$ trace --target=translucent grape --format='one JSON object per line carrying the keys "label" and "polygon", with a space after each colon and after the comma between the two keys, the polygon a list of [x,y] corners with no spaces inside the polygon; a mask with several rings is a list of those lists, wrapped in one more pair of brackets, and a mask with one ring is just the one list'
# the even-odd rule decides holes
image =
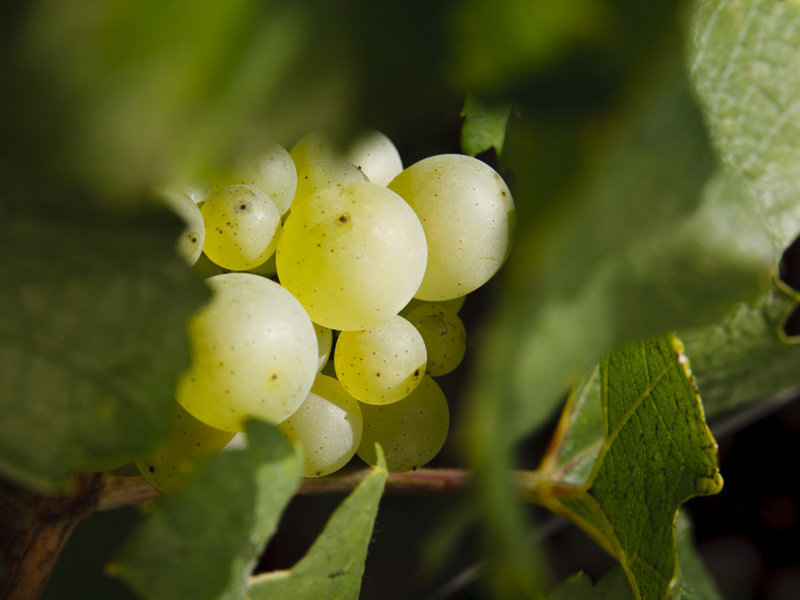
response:
{"label": "translucent grape", "polygon": [[428,354],[428,362],[427,373],[433,376],[439,376],[452,372],[463,360],[466,348],[466,331],[462,321],[455,312],[442,305],[427,304],[417,307],[408,314],[406,318],[419,332],[424,341]]}
{"label": "translucent grape", "polygon": [[363,433],[357,453],[365,462],[372,465],[376,464],[375,443],[380,443],[386,456],[388,470],[392,472],[400,472],[419,468],[431,460],[440,450],[444,444],[449,428],[449,411],[445,397],[439,386],[431,377],[426,375],[415,390],[407,397],[397,402],[386,405],[362,405]]}
{"label": "translucent grape", "polygon": [[317,339],[318,351],[318,371],[322,370],[328,361],[332,345],[332,341],[333,333],[331,329],[322,326],[315,323],[313,323]]}
{"label": "translucent grape", "polygon": [[269,279],[254,274],[230,273],[207,278],[214,292],[213,299],[189,320],[189,334],[192,359],[190,367],[180,378],[176,398],[187,411],[210,426],[229,431],[242,431],[244,422],[249,416],[275,423],[281,422],[295,411],[305,398],[317,373],[318,353],[316,337],[312,323],[301,305],[287,290]]}
{"label": "translucent grape", "polygon": [[211,260],[224,268],[237,271],[251,269],[265,262],[275,250],[277,233],[280,223],[280,214],[272,200],[257,188],[241,185],[231,185],[220,189],[209,196],[202,205],[202,213],[205,223],[205,238],[204,251]]}
{"label": "translucent grape", "polygon": [[514,222],[514,204],[507,186],[496,172],[480,160],[462,155],[448,154],[426,158],[408,167],[387,186],[402,196],[416,212],[424,228],[428,246],[428,261],[425,276],[415,297],[424,300],[446,300],[465,295],[482,285],[492,277],[501,266],[509,250]]}
{"label": "translucent grape", "polygon": [[287,211],[294,197],[297,184],[297,169],[288,151],[278,144],[271,144],[265,152],[253,159],[238,166],[227,184],[239,184],[252,186],[266,194],[273,202],[281,215]]}
{"label": "translucent grape", "polygon": [[189,195],[185,192],[166,189],[161,191],[163,200],[172,211],[184,221],[185,227],[179,237],[177,244],[177,251],[191,266],[197,261],[203,249],[205,232],[203,215],[198,207]]}
{"label": "translucent grape", "polygon": [[335,146],[319,131],[312,131],[307,134],[296,143],[290,151],[290,155],[294,162],[297,172],[299,173],[312,163],[318,160],[323,159],[335,158],[337,154]]}
{"label": "translucent grape", "polygon": [[304,306],[314,322],[336,330],[359,330],[378,325],[397,313],[413,296],[424,274],[427,251],[423,229],[414,213],[401,197],[379,185],[360,181],[324,189],[293,205],[279,239],[276,260],[279,280]]}
{"label": "translucent grape", "polygon": [[150,485],[164,493],[173,493],[186,487],[198,459],[216,453],[228,444],[235,435],[231,432],[218,430],[198,421],[177,404],[175,414],[168,428],[167,438],[158,450],[148,457],[136,459],[135,463],[141,474]]}
{"label": "translucent grape", "polygon": [[288,438],[301,444],[304,449],[304,476],[323,476],[338,470],[352,458],[360,441],[362,433],[362,417],[360,405],[354,398],[347,394],[336,379],[323,375],[318,375],[308,396],[295,413],[278,426]]}
{"label": "translucent grape", "polygon": [[367,181],[366,176],[354,165],[344,160],[328,158],[315,161],[303,169],[298,177],[298,183],[295,198],[298,202],[320,190],[338,184],[342,184],[350,182],[362,182]]}
{"label": "translucent grape", "polygon": [[385,186],[402,171],[402,160],[395,146],[387,136],[377,131],[368,131],[357,138],[351,145],[345,154],[344,158],[359,168],[371,182]]}
{"label": "translucent grape", "polygon": [[345,331],[339,335],[334,356],[334,363],[337,376],[346,391],[360,401],[370,404],[386,404],[398,401],[411,393],[421,380],[426,368],[426,350],[423,338],[413,325],[403,318],[396,315],[379,325],[362,331]]}
{"label": "translucent grape", "polygon": [[460,311],[465,301],[466,295],[452,299],[443,301],[430,301],[414,298],[401,310],[399,314],[407,318],[407,315],[413,310],[421,306],[433,304],[434,305],[446,307],[456,313]]}

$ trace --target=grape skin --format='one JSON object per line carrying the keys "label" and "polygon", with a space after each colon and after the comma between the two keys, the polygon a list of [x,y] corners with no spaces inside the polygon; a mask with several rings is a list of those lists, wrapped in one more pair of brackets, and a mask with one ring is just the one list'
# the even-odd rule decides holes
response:
{"label": "grape skin", "polygon": [[357,455],[369,464],[375,465],[377,461],[375,450],[375,442],[380,443],[385,452],[387,467],[390,472],[401,472],[419,468],[431,460],[443,446],[449,429],[449,412],[444,393],[432,377],[426,375],[415,390],[407,397],[395,403],[379,406],[362,404],[363,432]]}
{"label": "grape skin", "polygon": [[369,182],[356,182],[324,189],[293,205],[279,238],[276,261],[280,281],[304,306],[314,322],[336,330],[359,330],[378,325],[397,313],[413,296],[424,274],[427,254],[424,231],[415,214],[402,198],[385,188]]}
{"label": "grape skin", "polygon": [[390,139],[382,133],[377,131],[368,131],[358,137],[350,146],[344,156],[346,160],[358,167],[371,182],[385,186],[403,170],[401,158],[396,148]]}
{"label": "grape skin", "polygon": [[295,200],[300,202],[305,198],[322,189],[336,185],[351,182],[363,182],[368,180],[364,174],[354,165],[344,160],[329,158],[315,161],[303,169],[299,176]]}
{"label": "grape skin", "polygon": [[462,362],[466,348],[466,331],[462,321],[455,312],[442,305],[427,304],[417,307],[408,314],[406,318],[419,332],[424,341],[428,354],[428,373],[433,376],[440,376],[451,372]]}
{"label": "grape skin", "polygon": [[263,153],[253,160],[240,165],[236,168],[227,185],[239,184],[254,187],[267,195],[273,202],[281,215],[287,212],[295,195],[298,178],[298,174],[294,162],[287,150],[278,144],[271,144]]}
{"label": "grape skin", "polygon": [[177,398],[181,405],[196,418],[211,426],[228,431],[243,431],[246,418],[257,418],[277,424],[293,413],[306,397],[317,372],[318,358],[317,340],[312,323],[303,308],[289,292],[273,281],[253,274],[229,273],[206,279],[214,292],[211,302],[193,315],[189,322],[189,334],[192,363],[178,381]]}

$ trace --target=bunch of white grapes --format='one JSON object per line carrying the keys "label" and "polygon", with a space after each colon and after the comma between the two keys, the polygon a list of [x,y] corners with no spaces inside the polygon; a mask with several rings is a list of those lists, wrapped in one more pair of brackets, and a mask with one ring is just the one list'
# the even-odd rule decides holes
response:
{"label": "bunch of white grapes", "polygon": [[491,167],[473,157],[451,154],[429,157],[404,169],[396,148],[385,135],[371,131],[342,152],[316,132],[302,138],[289,153],[278,144],[205,187],[174,188],[164,192],[169,204],[188,224],[178,246],[182,255],[207,277],[214,296],[189,321],[191,364],[178,382],[176,414],[168,439],[158,452],[136,462],[143,475],[158,489],[169,492],[182,486],[195,458],[224,448],[251,417],[277,424],[285,435],[304,449],[305,476],[324,476],[342,467],[356,454],[369,464],[376,463],[375,442],[382,444],[390,471],[407,471],[424,465],[442,449],[450,425],[446,398],[433,377],[449,373],[463,360],[466,344],[465,328],[457,313],[465,296],[489,280],[503,264],[509,250],[515,207],[505,182]]}

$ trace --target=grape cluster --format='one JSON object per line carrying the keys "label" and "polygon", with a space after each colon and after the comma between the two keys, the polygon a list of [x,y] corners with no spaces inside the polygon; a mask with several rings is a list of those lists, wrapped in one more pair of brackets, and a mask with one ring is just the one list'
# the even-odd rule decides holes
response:
{"label": "grape cluster", "polygon": [[169,205],[188,223],[178,245],[179,252],[206,276],[213,293],[212,300],[192,316],[188,325],[192,362],[178,382],[176,414],[166,444],[153,455],[137,461],[141,473],[158,489],[169,492],[181,486],[194,458],[224,448],[251,417],[277,424],[286,436],[304,447],[305,476],[323,476],[343,467],[356,453],[369,464],[376,462],[374,443],[382,444],[390,471],[408,471],[429,462],[443,446],[449,427],[449,409],[442,390],[432,377],[450,373],[463,359],[466,343],[465,329],[457,313],[465,296],[493,277],[509,251],[515,208],[506,184],[494,170],[476,158],[453,154],[429,157],[404,169],[396,148],[385,135],[371,131],[342,152],[317,133],[308,134],[288,152],[278,144],[205,187],[174,188],[164,192]]}

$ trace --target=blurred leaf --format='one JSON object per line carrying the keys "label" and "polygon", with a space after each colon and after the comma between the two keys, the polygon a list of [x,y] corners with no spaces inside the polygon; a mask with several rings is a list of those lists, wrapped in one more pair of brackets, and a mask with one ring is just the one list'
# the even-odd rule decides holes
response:
{"label": "blurred leaf", "polygon": [[[617,347],[602,361],[588,385],[567,404],[549,452],[538,471],[530,477],[533,484],[531,498],[572,520],[620,562],[637,599],[665,599],[678,575],[674,524],[679,506],[692,496],[718,493],[722,486],[716,459],[716,444],[705,423],[703,409],[680,341],[673,336],[665,336],[648,342],[633,342]],[[588,449],[599,447],[585,480],[571,476],[572,466],[581,465],[580,454],[562,458],[561,453],[577,445]]]}
{"label": "blurred leaf", "polygon": [[506,127],[511,110],[511,106],[507,103],[493,104],[487,103],[472,95],[467,95],[462,114],[464,120],[461,131],[461,148],[464,153],[473,156],[494,148],[497,155],[501,155],[505,137]]}
{"label": "blurred leaf", "polygon": [[[4,257],[0,271],[0,386],[4,391],[0,398],[0,473],[21,485],[48,491],[65,483],[73,471],[106,460],[118,460],[151,450],[165,433],[174,402],[174,382],[188,363],[185,320],[207,297],[207,290],[174,250],[179,231],[177,222],[161,222],[155,217],[148,223],[128,222],[73,210],[71,214],[38,218],[7,210],[0,226],[0,251]],[[28,199],[20,196],[18,204],[27,204]]]}
{"label": "blurred leaf", "polygon": [[707,414],[712,415],[763,400],[800,384],[800,374],[797,367],[800,356],[800,339],[786,337],[782,328],[785,321],[800,299],[797,293],[775,287],[751,304],[741,304],[729,315],[715,323],[680,333],[694,372]]}
{"label": "blurred leaf", "polygon": [[135,589],[142,598],[172,600],[179,598],[230,600],[242,598],[251,572],[259,555],[274,532],[284,508],[296,490],[302,469],[302,458],[274,426],[250,420],[247,427],[248,443],[246,448],[217,454],[200,467],[194,480],[185,491],[156,500],[149,518],[132,534],[109,570]]}
{"label": "blurred leaf", "polygon": [[761,217],[768,226],[775,242],[776,251],[781,252],[796,236],[800,228],[800,203],[796,200],[800,194],[800,45],[797,32],[800,27],[800,2],[777,2],[770,0],[722,0],[711,2],[706,0],[696,3],[691,63],[693,78],[707,114],[713,140],[726,164],[741,178],[758,201]]}
{"label": "blurred leaf", "polygon": [[378,461],[373,470],[344,501],[337,509],[306,555],[292,569],[257,575],[251,579],[247,598],[254,600],[317,600],[321,598],[332,600],[358,599],[368,546],[371,540],[374,523],[387,475],[383,452],[378,446]]}
{"label": "blurred leaf", "polygon": [[[700,558],[695,551],[691,527],[689,519],[679,510],[676,528],[677,549],[680,565],[680,576],[674,587],[669,591],[671,600],[723,600],[705,569]],[[616,566],[594,586],[586,574],[580,573],[562,582],[551,594],[548,600],[633,600],[633,593],[622,569]]]}

